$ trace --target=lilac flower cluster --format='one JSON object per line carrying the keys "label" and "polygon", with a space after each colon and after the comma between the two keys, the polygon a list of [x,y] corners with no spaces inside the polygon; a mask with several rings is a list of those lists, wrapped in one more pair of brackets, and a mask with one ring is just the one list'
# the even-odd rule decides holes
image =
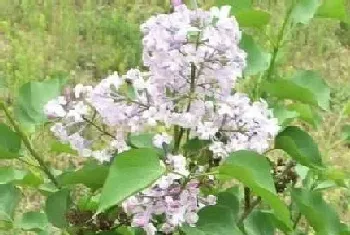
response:
{"label": "lilac flower cluster", "polygon": [[[109,76],[93,87],[79,84],[74,88],[73,95],[62,96],[49,102],[45,107],[45,111],[48,116],[60,120],[52,126],[51,130],[60,141],[67,143],[82,156],[95,158],[102,162],[109,161],[113,154],[128,150],[127,134],[155,130],[158,125],[170,130],[175,127],[188,133],[189,138],[196,138],[210,141],[209,149],[215,158],[223,159],[232,152],[244,149],[262,152],[267,150],[271,139],[277,134],[279,127],[276,121],[264,100],[252,102],[246,94],[236,92],[234,88],[237,80],[241,76],[246,65],[246,54],[238,47],[241,36],[236,20],[229,16],[230,7],[213,8],[209,11],[197,10],[190,10],[184,5],[178,5],[173,14],[162,14],[152,17],[140,27],[143,33],[143,59],[147,72],[134,69],[129,70],[126,75],[120,76],[116,73]],[[149,234],[154,234],[159,229],[167,234],[184,223],[194,225],[198,219],[197,212],[202,206],[215,203],[215,196],[204,198],[200,196],[198,183],[195,179],[190,180],[187,159],[176,151],[175,155],[167,154],[165,163],[171,172],[163,176],[151,187],[127,199],[123,204],[123,208],[132,218],[132,226],[141,227]],[[163,132],[154,136],[153,143],[155,147],[160,148],[171,143],[172,138]],[[84,138],[85,130],[87,126],[93,126],[106,137]],[[160,228],[155,228],[154,221],[155,215],[163,215],[165,219]],[[96,149],[96,141],[103,148]]]}
{"label": "lilac flower cluster", "polygon": [[[204,197],[200,196],[199,181],[195,179],[186,180],[189,174],[186,164],[186,158],[181,155],[173,155],[169,154],[166,159],[167,166],[171,172],[163,176],[155,182],[153,186],[134,196],[129,197],[122,205],[123,209],[127,214],[132,216],[131,226],[143,228],[147,233],[148,235],[155,234],[155,231],[159,230],[166,234],[170,234],[178,227],[185,223],[191,226],[194,226],[198,219],[197,211],[206,205],[212,205],[216,203],[216,197],[211,195]],[[158,224],[158,229],[155,228],[154,223],[155,216],[162,216],[161,220]]]}

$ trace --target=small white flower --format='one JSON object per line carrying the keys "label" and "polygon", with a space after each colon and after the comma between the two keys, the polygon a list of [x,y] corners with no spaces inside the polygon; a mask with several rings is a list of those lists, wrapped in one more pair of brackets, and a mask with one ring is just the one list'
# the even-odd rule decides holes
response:
{"label": "small white flower", "polygon": [[187,224],[188,223],[191,227],[195,227],[195,225],[197,222],[199,218],[198,214],[194,212],[189,212],[185,214],[185,219]]}
{"label": "small white flower", "polygon": [[145,227],[144,225],[144,229],[146,233],[146,235],[155,235],[157,231],[156,227],[151,223],[148,223]]}
{"label": "small white flower", "polygon": [[213,195],[208,195],[206,199],[206,201],[208,204],[209,205],[215,205],[217,201],[217,197]]}
{"label": "small white flower", "polygon": [[139,69],[132,69],[128,70],[125,76],[122,76],[126,79],[132,81],[136,80],[141,79],[141,73]]}
{"label": "small white flower", "polygon": [[161,133],[163,134],[156,134],[153,138],[153,145],[157,148],[163,148],[163,143],[167,145],[169,145],[170,144],[172,140],[172,136],[171,136],[166,133]]}
{"label": "small white flower", "polygon": [[84,93],[84,85],[82,84],[77,84],[74,89],[75,98],[77,99],[81,97],[80,96]]}
{"label": "small white flower", "polygon": [[105,150],[100,150],[102,151],[93,151],[92,153],[92,157],[96,159],[102,163],[103,162],[111,161],[109,160],[113,157]]}
{"label": "small white flower", "polygon": [[197,131],[199,139],[208,140],[213,138],[218,131],[218,127],[215,126],[214,123],[210,122],[205,122],[203,123],[199,123],[199,125],[197,127]]}
{"label": "small white flower", "polygon": [[45,105],[44,109],[44,113],[50,118],[61,118],[65,117],[66,113],[66,112],[61,103],[62,103],[62,99],[61,101],[58,97],[58,99],[51,100]]}
{"label": "small white flower", "polygon": [[229,17],[231,9],[231,6],[225,5],[220,8],[216,7],[212,7],[210,10],[210,14],[211,12],[212,17],[220,19],[224,19],[228,17]]}

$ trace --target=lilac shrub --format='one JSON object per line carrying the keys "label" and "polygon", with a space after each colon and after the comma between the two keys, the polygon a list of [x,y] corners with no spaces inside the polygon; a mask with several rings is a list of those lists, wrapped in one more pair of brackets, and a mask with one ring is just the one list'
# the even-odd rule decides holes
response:
{"label": "lilac shrub", "polygon": [[[143,33],[143,62],[148,71],[141,71],[137,68],[129,70],[125,75],[119,76],[116,72],[94,86],[75,85],[72,97],[61,96],[48,102],[44,112],[51,118],[58,118],[50,130],[61,142],[67,143],[83,157],[93,157],[101,162],[110,161],[113,155],[130,149],[127,139],[129,134],[156,131],[159,126],[164,127],[168,132],[156,134],[153,139],[154,148],[168,148],[173,140],[172,152],[167,152],[163,162],[167,168],[168,173],[156,181],[151,187],[128,198],[121,204],[124,211],[133,218],[130,226],[142,228],[150,235],[158,230],[152,222],[155,215],[164,215],[165,221],[159,229],[168,235],[184,223],[194,227],[198,219],[197,213],[203,206],[215,204],[215,196],[209,195],[205,197],[200,194],[199,183],[191,174],[207,171],[204,165],[192,173],[188,165],[188,159],[179,150],[179,144],[186,133],[187,139],[210,140],[209,149],[215,159],[225,159],[230,153],[240,150],[250,150],[262,153],[269,148],[269,144],[279,130],[278,123],[264,100],[252,101],[246,94],[237,92],[234,88],[246,65],[246,54],[239,46],[241,32],[235,19],[229,16],[230,7],[213,8],[209,11],[188,9],[185,5],[178,5],[173,14],[160,14],[152,17],[140,26]],[[100,141],[99,137],[88,139],[84,138],[84,127],[97,120],[107,126],[110,133],[103,149],[93,149],[94,141]],[[174,129],[178,130],[173,136],[167,135]]]}
{"label": "lilac shrub", "polygon": [[[341,220],[336,212],[322,197],[322,192],[336,187],[349,188],[348,174],[325,164],[321,152],[312,137],[300,127],[293,125],[302,123],[309,129],[317,127],[320,110],[330,110],[330,89],[318,73],[307,70],[296,71],[294,75],[278,70],[280,50],[296,25],[308,23],[314,16],[325,17],[336,16],[333,6],[331,12],[327,11],[331,3],[327,1],[319,8],[319,1],[297,0],[286,4],[285,16],[279,27],[266,27],[270,19],[270,13],[246,4],[225,6],[228,1],[216,0],[221,7],[213,7],[208,11],[200,9],[189,9],[179,1],[172,1],[171,13],[152,16],[141,26],[143,50],[143,67],[130,69],[123,76],[115,72],[96,84],[78,84],[73,88],[64,87],[65,79],[56,78],[25,84],[19,91],[13,109],[0,100],[0,108],[6,118],[6,123],[0,123],[0,158],[16,160],[31,167],[24,170],[8,167],[0,167],[0,229],[11,229],[50,234],[60,228],[63,233],[101,235],[111,234],[126,235],[137,234],[204,235],[234,235],[279,234],[308,234],[312,229],[315,235],[348,235],[350,230]],[[48,163],[37,145],[31,144],[32,130],[48,121],[55,140],[51,142],[51,152],[76,154],[83,159],[81,167],[58,170]],[[30,211],[15,217],[15,206],[19,202],[22,187],[33,187],[46,198],[45,205],[41,211]],[[252,34],[256,29],[267,32],[271,54],[257,45]],[[331,137],[349,112],[347,104],[331,132]],[[324,147],[327,157],[335,146],[346,143],[346,138]]]}

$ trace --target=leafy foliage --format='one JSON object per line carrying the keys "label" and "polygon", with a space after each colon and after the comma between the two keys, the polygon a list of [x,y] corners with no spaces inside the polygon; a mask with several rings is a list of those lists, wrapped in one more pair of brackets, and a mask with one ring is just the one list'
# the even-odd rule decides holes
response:
{"label": "leafy foliage", "polygon": [[269,53],[262,51],[262,50],[254,41],[252,37],[252,36],[244,34],[241,41],[240,46],[247,52],[248,56],[247,60],[248,64],[245,70],[245,75],[249,76],[251,75],[255,75],[266,70],[269,66],[270,60],[271,55]]}
{"label": "leafy foliage", "polygon": [[0,125],[0,159],[9,158],[15,158],[19,157],[19,153],[21,146],[21,140],[19,136],[14,132],[6,125],[2,123]]}
{"label": "leafy foliage", "polygon": [[332,18],[344,21],[347,19],[348,15],[346,9],[346,2],[343,0],[324,0],[323,3],[318,9],[317,13],[317,17]]}
{"label": "leafy foliage", "polygon": [[[126,128],[107,125],[107,119],[94,116],[89,125],[94,131],[85,133],[83,121],[69,130],[81,134],[89,134],[89,138],[76,149],[67,144],[68,135],[62,143],[48,140],[50,155],[60,154],[64,157],[88,152],[88,156],[107,153],[112,156],[110,162],[101,157],[99,162],[85,162],[81,168],[72,167],[61,171],[48,164],[46,156],[42,157],[40,153],[47,153],[46,145],[32,145],[32,140],[38,137],[33,133],[37,126],[44,124],[48,121],[43,108],[46,103],[60,94],[66,81],[59,71],[47,71],[55,61],[48,55],[48,49],[43,49],[44,54],[25,64],[26,55],[17,56],[13,48],[22,54],[25,35],[17,35],[18,23],[28,22],[27,28],[34,27],[55,37],[53,25],[52,4],[44,4],[34,19],[26,13],[17,19],[15,13],[10,24],[1,22],[0,27],[5,29],[5,35],[9,42],[13,58],[1,68],[6,77],[0,81],[0,107],[7,121],[0,123],[0,159],[9,159],[0,168],[0,230],[12,229],[35,232],[40,235],[49,234],[51,225],[65,233],[75,234],[100,235],[114,234],[127,235],[155,234],[157,230],[169,229],[173,225],[163,221],[175,221],[174,234],[199,235],[273,235],[278,230],[286,234],[299,234],[299,227],[310,225],[318,235],[348,235],[350,229],[340,218],[336,212],[323,198],[323,192],[338,187],[348,190],[348,174],[325,164],[322,155],[327,157],[332,153],[331,148],[323,154],[315,141],[306,130],[310,127],[318,128],[322,120],[321,113],[332,110],[331,99],[331,89],[318,73],[310,70],[280,71],[278,67],[289,61],[281,61],[287,51],[282,50],[294,29],[302,29],[316,17],[340,20],[340,28],[343,34],[350,20],[344,0],[298,0],[288,3],[283,22],[277,27],[273,12],[258,7],[250,0],[215,0],[217,6],[231,5],[231,16],[235,17],[242,31],[242,38],[239,45],[247,54],[244,78],[235,88],[241,93],[241,84],[248,84],[254,110],[246,116],[253,116],[254,124],[258,125],[258,100],[265,99],[282,128],[277,135],[272,126],[268,126],[274,134],[274,148],[239,145],[239,136],[249,132],[254,139],[259,132],[250,133],[250,128],[244,125],[236,130],[226,130],[222,128],[227,120],[223,118],[222,126],[215,130],[205,123],[199,128],[207,137],[193,136],[194,129],[182,126],[182,120],[175,125],[152,120],[156,126],[151,127],[145,132],[131,132]],[[71,9],[65,3],[55,7],[65,14],[75,12],[59,22],[75,33],[65,33],[65,41],[86,44],[91,50],[81,50],[77,47],[68,47],[62,52],[70,55],[64,70],[78,67],[91,72],[96,79],[112,70],[125,72],[127,68],[140,66],[141,46],[139,24],[153,12],[168,12],[168,10],[155,7],[146,11],[137,4],[122,2],[125,6],[114,8],[111,0],[104,6],[92,2],[77,1]],[[18,216],[16,209],[22,194],[21,189],[27,187],[36,190],[47,198],[43,211],[30,211]],[[332,138],[336,131],[341,129],[341,139],[334,142],[346,146],[350,143],[350,126],[341,122],[350,115],[350,102],[342,108],[339,120],[329,134]],[[196,73],[201,74],[191,65],[191,76],[188,81],[192,92],[175,104],[177,113],[187,105],[188,110],[196,108],[195,99]],[[163,145],[164,149],[154,147],[154,131],[174,132],[174,145]],[[224,132],[235,132],[237,139],[236,149],[264,149],[256,152],[245,150],[233,151],[223,147],[224,154],[215,148],[235,139],[228,139]],[[136,89],[131,78],[125,87],[126,107],[137,99],[142,89]],[[152,212],[155,217],[142,212],[150,210],[149,203],[155,211],[159,203],[166,203],[169,214],[163,211]],[[18,85],[33,78],[42,80],[25,83],[13,97],[8,86],[12,83]],[[225,21],[225,8],[218,8],[213,22]],[[223,104],[213,107],[216,113],[224,112],[223,116],[232,111]],[[12,13],[24,11],[26,3],[21,3],[9,8]],[[120,136],[125,134],[125,148],[114,148]],[[21,161],[28,169],[7,166],[13,161]],[[89,153],[84,144],[95,139],[99,140]],[[149,97],[145,97],[148,103],[142,107],[144,116],[150,115]],[[105,151],[94,151],[102,146],[104,141],[114,141]],[[286,155],[277,152],[277,160],[269,152],[276,149],[283,150]],[[71,23],[65,20],[74,17],[84,20]],[[204,102],[209,107],[213,97],[205,97]],[[94,49],[94,41],[99,42],[99,54]],[[158,61],[168,66],[167,56]],[[183,212],[176,214],[176,210],[183,207]],[[137,116],[129,118],[137,123]],[[195,208],[191,208],[191,200],[195,202]],[[235,114],[244,113],[243,108]],[[305,217],[303,225],[298,222]],[[291,196],[290,200],[285,200],[285,196]],[[203,94],[208,90],[204,85]],[[303,188],[298,187],[300,180]],[[151,190],[155,195],[148,195]],[[219,64],[225,64],[223,59]]]}
{"label": "leafy foliage", "polygon": [[234,223],[235,218],[230,209],[219,205],[215,206],[209,206],[202,209],[199,213],[199,220],[197,224],[196,228],[185,227],[183,230],[187,235],[207,235],[211,234],[218,235],[232,235],[234,234],[241,235],[243,234]]}
{"label": "leafy foliage", "polygon": [[40,231],[46,230],[47,226],[48,226],[48,222],[45,214],[40,212],[28,212],[24,214],[23,214],[21,219],[20,224],[21,229],[25,230]]}
{"label": "leafy foliage", "polygon": [[85,185],[85,186],[94,190],[98,189],[102,187],[104,182],[107,177],[109,169],[109,167],[104,165],[88,164],[82,168],[75,171],[69,171],[64,173],[59,176],[58,175],[58,179],[61,184],[62,185],[66,186],[70,185],[81,184]]}
{"label": "leafy foliage", "polygon": [[298,0],[300,1],[296,1],[295,7],[294,5],[291,15],[291,18],[294,23],[298,23],[307,24],[312,19],[316,12],[320,4],[320,1],[318,0]]}
{"label": "leafy foliage", "polygon": [[286,152],[293,158],[302,164],[307,166],[314,167],[321,167],[323,166],[322,162],[322,158],[317,145],[313,140],[308,134],[297,127],[293,126],[289,126],[282,132],[276,137],[275,144],[275,148],[284,150]]}
{"label": "leafy foliage", "polygon": [[[306,189],[294,189],[292,192],[292,197],[297,206],[300,211],[306,218],[310,223],[310,225],[314,228],[317,233],[322,235],[331,234],[341,234],[340,231],[341,227],[340,222],[338,216],[334,210],[322,199],[322,195],[318,192],[311,192]],[[322,216],[318,215],[322,214]]]}
{"label": "leafy foliage", "polygon": [[52,79],[41,82],[32,82],[24,84],[20,89],[18,98],[17,98],[15,106],[15,116],[18,121],[24,126],[30,130],[32,130],[33,126],[44,123],[47,119],[44,113],[44,105],[50,100],[57,96],[61,93],[62,87],[65,82],[61,77],[56,79]]}
{"label": "leafy foliage", "polygon": [[55,226],[59,228],[64,228],[68,226],[68,221],[67,223],[66,215],[71,203],[70,192],[70,191],[66,189],[62,189],[62,190],[56,192],[48,196],[46,201],[45,208],[45,212],[47,216],[48,221]]}
{"label": "leafy foliage", "polygon": [[315,72],[307,71],[299,71],[290,79],[282,79],[272,82],[265,82],[263,86],[264,91],[275,97],[282,99],[287,99],[295,101],[299,101],[303,103],[318,106],[326,110],[329,109],[330,91],[329,87],[325,83]]}
{"label": "leafy foliage", "polygon": [[271,171],[270,165],[264,156],[262,156],[254,152],[244,151],[239,151],[230,155],[230,156],[219,169],[220,174],[231,177],[237,179],[253,190],[255,194],[259,195],[264,200],[273,208],[274,212],[280,220],[288,226],[292,226],[291,225],[289,213],[287,208],[285,204],[278,198],[274,185],[273,179],[270,173]]}
{"label": "leafy foliage", "polygon": [[11,222],[13,222],[15,209],[20,200],[21,194],[20,190],[13,185],[11,184],[1,184],[0,187],[0,221]]}
{"label": "leafy foliage", "polygon": [[[101,212],[121,202],[131,195],[143,189],[153,183],[157,178],[163,174],[165,169],[160,165],[157,152],[151,149],[135,149],[117,155],[114,160],[110,168],[109,173],[102,190],[100,204],[98,211]],[[133,171],[132,175],[128,174]]]}

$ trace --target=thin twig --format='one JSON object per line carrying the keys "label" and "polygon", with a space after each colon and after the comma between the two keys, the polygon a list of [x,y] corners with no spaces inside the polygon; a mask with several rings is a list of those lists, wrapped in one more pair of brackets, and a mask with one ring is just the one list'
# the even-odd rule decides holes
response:
{"label": "thin twig", "polygon": [[258,197],[255,201],[250,204],[250,207],[246,210],[244,212],[238,221],[238,224],[244,223],[243,222],[253,210],[261,201],[261,197]]}
{"label": "thin twig", "polygon": [[271,57],[270,64],[269,68],[266,74],[266,77],[267,81],[270,81],[273,73],[277,58],[277,56],[284,38],[285,32],[286,29],[291,15],[294,8],[294,3],[288,10],[288,11],[286,15],[282,26],[279,32],[277,37],[277,41],[273,49],[273,53]]}
{"label": "thin twig", "polygon": [[4,112],[6,116],[16,133],[18,134],[26,148],[34,159],[38,162],[42,170],[57,188],[59,189],[61,188],[58,182],[47,166],[42,157],[38,152],[36,152],[32,146],[32,144],[26,134],[22,131],[20,127],[16,122],[10,113],[10,112],[3,102],[0,101],[0,107]]}
{"label": "thin twig", "polygon": [[95,124],[95,123],[83,116],[82,117],[85,122],[86,120],[86,122],[94,127],[103,134],[111,137],[114,139],[115,139],[115,136],[112,134],[104,130],[99,126]]}
{"label": "thin twig", "polygon": [[41,170],[43,170],[41,166],[35,165],[22,158],[18,158],[18,160],[31,167],[37,168]]}
{"label": "thin twig", "polygon": [[248,187],[244,187],[244,210],[245,212],[250,210],[251,202],[250,193],[250,189]]}
{"label": "thin twig", "polygon": [[293,229],[296,229],[297,226],[302,216],[303,215],[299,212],[293,224]]}

